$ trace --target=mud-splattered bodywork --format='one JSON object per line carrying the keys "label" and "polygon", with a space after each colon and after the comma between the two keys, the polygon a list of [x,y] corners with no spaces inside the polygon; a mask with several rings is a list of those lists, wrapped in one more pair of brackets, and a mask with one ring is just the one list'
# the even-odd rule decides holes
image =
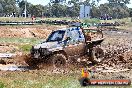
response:
{"label": "mud-splattered bodywork", "polygon": [[[83,34],[80,28],[65,28],[67,29],[62,29],[55,31],[53,31],[46,41],[41,43],[42,44],[38,44],[32,47],[31,51],[31,55],[32,54],[34,58],[44,57],[49,55],[55,52],[61,52],[59,51],[63,52],[62,51],[66,53],[67,56],[71,56],[83,54],[82,52],[84,51],[85,47],[85,39]],[[81,50],[83,51],[80,51]]]}
{"label": "mud-splattered bodywork", "polygon": [[[98,43],[98,39],[96,42],[96,40],[89,42],[87,42],[84,31],[82,31],[82,29],[78,27],[73,27],[75,28],[71,27],[73,28],[67,28],[54,31],[51,33],[46,41],[41,43],[42,44],[38,44],[32,47],[31,52],[32,57],[35,58],[44,58],[51,55],[55,53],[61,53],[65,54],[65,55],[67,58],[76,56],[77,57],[85,55],[87,52],[89,47],[87,46],[91,45],[90,46]],[[102,41],[99,42],[99,43],[100,44]]]}

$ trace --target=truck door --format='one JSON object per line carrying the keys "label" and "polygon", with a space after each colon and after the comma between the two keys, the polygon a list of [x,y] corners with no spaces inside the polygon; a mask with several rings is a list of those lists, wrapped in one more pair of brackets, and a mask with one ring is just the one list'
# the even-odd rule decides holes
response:
{"label": "truck door", "polygon": [[71,56],[76,56],[74,55],[79,56],[83,53],[83,52],[85,48],[85,43],[83,42],[84,40],[83,41],[79,41],[79,33],[77,29],[76,31],[75,27],[73,30],[72,28],[69,32],[68,30],[67,37],[70,37],[70,39],[68,40],[66,45],[65,48],[66,53]]}
{"label": "truck door", "polygon": [[64,47],[65,52],[69,55],[67,56],[72,56],[77,55],[77,48],[78,50],[77,46],[78,47],[76,43],[75,42],[74,38],[73,37],[73,33],[72,29],[69,29],[65,32],[67,32],[65,37],[68,38],[70,38],[66,41],[65,45],[65,49]]}
{"label": "truck door", "polygon": [[86,47],[85,38],[83,33],[81,29],[78,29],[78,33],[79,35],[77,44],[78,48],[78,54],[80,55],[84,55],[84,54],[86,51]]}

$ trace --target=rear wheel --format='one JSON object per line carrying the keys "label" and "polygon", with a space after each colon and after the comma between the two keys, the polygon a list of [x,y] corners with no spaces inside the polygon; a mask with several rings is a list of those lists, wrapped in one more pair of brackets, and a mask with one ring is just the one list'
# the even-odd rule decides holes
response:
{"label": "rear wheel", "polygon": [[91,61],[94,63],[100,63],[103,59],[104,53],[102,49],[100,48],[93,48],[91,52]]}

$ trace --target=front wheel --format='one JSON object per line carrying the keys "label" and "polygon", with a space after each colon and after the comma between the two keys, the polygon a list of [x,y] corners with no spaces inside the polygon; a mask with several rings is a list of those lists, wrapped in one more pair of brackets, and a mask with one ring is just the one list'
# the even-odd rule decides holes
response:
{"label": "front wheel", "polygon": [[51,57],[52,61],[53,67],[57,68],[61,68],[66,66],[66,61],[67,63],[66,59],[67,60],[66,56],[62,54],[55,54]]}

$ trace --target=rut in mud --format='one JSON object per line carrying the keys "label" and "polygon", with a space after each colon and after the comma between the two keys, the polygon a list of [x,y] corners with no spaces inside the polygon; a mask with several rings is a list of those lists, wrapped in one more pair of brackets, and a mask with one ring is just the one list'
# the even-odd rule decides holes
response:
{"label": "rut in mud", "polygon": [[[130,37],[130,33],[132,32],[126,31],[127,32],[117,31],[104,31],[105,40],[104,41],[101,46],[101,47],[104,51],[105,54],[103,58],[105,59],[101,62],[102,63],[96,64],[97,69],[98,68],[105,68],[112,67],[114,69],[121,69],[119,68],[126,69],[131,69],[132,67],[131,62],[132,64],[132,37]],[[82,67],[89,67],[93,66],[89,60],[86,64],[86,62],[81,62],[81,63],[73,61],[73,63],[72,64],[68,64],[70,68],[74,68],[78,69]],[[40,67],[45,69],[49,67],[49,64],[46,62],[41,62],[43,63],[39,63],[41,64],[37,66],[41,66]],[[30,60],[31,58],[29,56],[31,55],[27,55],[28,56],[28,57],[25,58],[25,56],[19,56],[24,58],[25,59],[21,59],[22,60],[28,60],[30,62],[29,58]],[[81,57],[83,58],[79,58],[81,59],[85,59],[87,57]],[[34,64],[34,68],[36,65],[37,64]]]}
{"label": "rut in mud", "polygon": [[[73,64],[67,64],[69,65],[68,67],[70,68],[58,69],[53,68],[45,61],[43,62],[38,65],[38,66],[39,67],[34,69],[40,70],[42,69],[48,71],[46,72],[59,73],[69,73],[76,70],[76,72],[80,72],[81,71],[80,68],[83,68],[81,67],[92,69],[93,67],[97,69],[95,71],[91,70],[94,72],[94,76],[93,74],[92,78],[104,78],[108,79],[113,78],[125,78],[132,79],[131,77],[132,71],[132,32],[128,30],[120,31],[112,31],[106,30],[108,31],[104,31],[104,35],[105,39],[101,46],[101,47],[104,51],[105,55],[104,54],[104,59],[101,63],[95,64],[93,64],[89,61],[87,61],[87,64],[85,61],[80,63],[73,61]],[[13,59],[9,59],[2,61],[1,59],[1,63],[3,63],[4,68],[6,65],[4,64],[13,64],[16,71],[19,68],[15,67],[16,66],[28,66],[27,62],[25,61],[29,61],[30,63],[30,59],[31,59],[29,54],[18,54],[17,56],[12,58]],[[83,57],[79,59],[84,59],[87,57]],[[27,67],[30,68],[27,70],[31,70],[32,69],[31,67]],[[34,66],[32,67],[36,67],[36,64],[34,64]],[[9,70],[11,69],[7,69],[5,70]],[[35,63],[37,62],[33,62]],[[16,65],[14,66],[14,64]],[[24,69],[26,69],[25,67]]]}

